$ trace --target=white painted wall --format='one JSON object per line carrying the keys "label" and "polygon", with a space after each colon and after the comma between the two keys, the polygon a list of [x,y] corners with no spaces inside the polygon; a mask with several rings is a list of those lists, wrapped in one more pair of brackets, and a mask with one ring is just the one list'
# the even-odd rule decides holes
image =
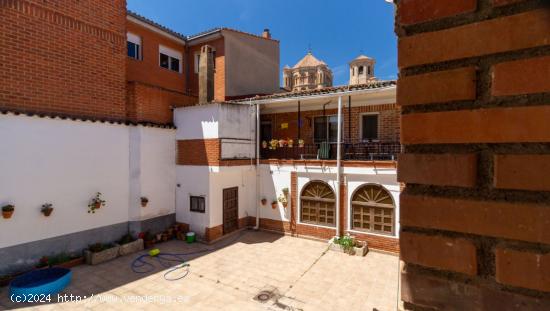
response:
{"label": "white painted wall", "polygon": [[[210,186],[209,181],[211,168],[207,166],[177,166],[176,167],[176,182],[178,186],[176,189],[176,220],[179,222],[190,224],[190,230],[195,232],[199,235],[204,234],[204,228],[210,227],[210,214],[211,210],[210,205]],[[190,211],[190,196],[204,196],[206,209],[205,213],[193,212]]]}
{"label": "white painted wall", "polygon": [[183,107],[174,109],[174,124],[177,128],[176,137],[177,140],[206,139],[219,138],[219,104],[209,104],[207,105],[203,105]]}
{"label": "white painted wall", "polygon": [[[0,156],[0,205],[13,204],[17,207],[12,218],[8,220],[0,218],[0,248],[134,220],[141,220],[174,212],[175,154],[175,130],[149,128],[23,116],[0,115],[0,141],[2,145]],[[89,201],[99,190],[107,204],[94,214],[87,213]],[[44,217],[40,211],[41,205],[48,202],[53,204],[54,210],[50,217]],[[146,208],[140,208],[139,198],[142,194],[149,197],[150,205]]]}

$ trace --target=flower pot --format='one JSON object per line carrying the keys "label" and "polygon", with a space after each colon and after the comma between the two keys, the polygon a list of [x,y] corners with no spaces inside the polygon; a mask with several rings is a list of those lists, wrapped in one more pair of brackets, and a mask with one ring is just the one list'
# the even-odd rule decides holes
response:
{"label": "flower pot", "polygon": [[156,241],[161,241],[162,239],[162,235],[163,234],[159,233],[157,234],[156,235]]}
{"label": "flower pot", "polygon": [[45,215],[43,216],[49,217],[53,211],[53,208],[49,207],[51,208],[46,208],[42,210],[42,213]]}
{"label": "flower pot", "polygon": [[84,263],[84,257],[78,257],[62,263],[60,264],[54,266],[57,267],[65,268],[69,269]]}
{"label": "flower pot", "polygon": [[284,145],[284,142],[279,142],[279,147],[282,147],[280,148],[284,147],[285,143]]}
{"label": "flower pot", "polygon": [[268,145],[267,142],[263,141],[265,142],[262,142],[262,147],[263,149],[267,148]]}
{"label": "flower pot", "polygon": [[119,256],[122,256],[134,253],[140,251],[144,249],[144,243],[143,239],[138,239],[132,242],[120,245],[119,250]]}
{"label": "flower pot", "polygon": [[266,205],[267,201],[266,199],[262,199],[261,202],[262,205]]}
{"label": "flower pot", "polygon": [[276,209],[278,205],[278,203],[273,203],[271,204],[272,208],[272,209]]}
{"label": "flower pot", "polygon": [[286,208],[287,208],[288,204],[288,202],[282,202],[283,207]]}
{"label": "flower pot", "polygon": [[163,233],[161,237],[163,242],[166,242],[168,239],[169,235],[167,233]]}
{"label": "flower pot", "polygon": [[146,207],[148,203],[147,201],[141,201],[141,205],[142,207]]}
{"label": "flower pot", "polygon": [[10,210],[12,211],[2,211],[2,215],[4,219],[8,219],[11,218],[14,212],[14,210]]}
{"label": "flower pot", "polygon": [[94,202],[94,208],[96,209],[100,209],[101,207],[101,202]]}
{"label": "flower pot", "polygon": [[90,265],[96,265],[116,258],[118,255],[119,250],[120,246],[118,244],[114,244],[116,245],[108,249],[103,250],[99,252],[91,252],[90,250],[86,250],[84,251],[84,255],[86,259],[86,263]]}
{"label": "flower pot", "polygon": [[299,149],[300,148],[303,148],[304,146],[304,144],[298,144]]}
{"label": "flower pot", "polygon": [[[358,245],[354,246],[352,251],[351,252],[347,252],[347,254],[357,256],[361,256],[361,257],[366,255],[368,251],[367,243],[365,242],[363,243],[358,243]],[[341,245],[330,242],[330,250],[339,252],[346,253]]]}

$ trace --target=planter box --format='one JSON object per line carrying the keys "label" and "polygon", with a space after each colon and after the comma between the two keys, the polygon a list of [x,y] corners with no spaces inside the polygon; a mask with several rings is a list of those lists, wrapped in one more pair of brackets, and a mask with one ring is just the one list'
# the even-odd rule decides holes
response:
{"label": "planter box", "polygon": [[138,252],[144,249],[144,244],[143,239],[137,239],[137,240],[126,244],[120,245],[118,254],[120,255],[118,256],[122,256]]}
{"label": "planter box", "polygon": [[120,246],[118,244],[113,247],[99,252],[92,252],[88,250],[84,250],[84,254],[86,261],[86,263],[92,265],[96,265],[116,258],[118,255],[119,250]]}
{"label": "planter box", "polygon": [[77,257],[79,258],[75,258],[57,265],[54,265],[54,267],[58,267],[65,268],[69,269],[84,263],[84,257]]}
{"label": "planter box", "polygon": [[[368,251],[367,243],[366,242],[360,247],[354,247],[353,252],[353,253],[349,255],[360,256],[362,256],[361,257],[366,255]],[[337,244],[335,244],[331,242],[329,248],[330,250],[344,253],[344,251],[341,245]]]}

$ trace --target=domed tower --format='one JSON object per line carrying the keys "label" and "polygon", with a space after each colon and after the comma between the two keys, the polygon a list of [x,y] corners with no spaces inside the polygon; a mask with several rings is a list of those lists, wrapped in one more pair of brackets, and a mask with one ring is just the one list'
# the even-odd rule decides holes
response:
{"label": "domed tower", "polygon": [[332,86],[333,77],[332,72],[325,62],[321,61],[314,57],[310,51],[292,68],[285,66],[283,70],[283,80],[284,88],[289,91],[299,91],[315,89]]}
{"label": "domed tower", "polygon": [[365,84],[376,79],[374,76],[374,67],[375,61],[374,59],[364,55],[360,55],[349,63],[350,69],[350,74],[349,85]]}

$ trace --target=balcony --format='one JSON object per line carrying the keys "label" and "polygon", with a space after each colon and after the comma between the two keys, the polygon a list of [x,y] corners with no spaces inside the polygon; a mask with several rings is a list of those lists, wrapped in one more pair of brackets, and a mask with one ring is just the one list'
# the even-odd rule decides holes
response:
{"label": "balcony", "polygon": [[[317,160],[336,160],[337,154],[337,143],[314,143],[312,144],[305,144],[301,146],[294,144],[291,146],[286,145],[281,147],[279,144],[274,148],[263,145],[260,151],[261,159],[277,159],[300,160],[314,159]],[[342,160],[361,161],[395,161],[401,152],[401,144],[397,142],[344,142],[341,149],[342,155]]]}

